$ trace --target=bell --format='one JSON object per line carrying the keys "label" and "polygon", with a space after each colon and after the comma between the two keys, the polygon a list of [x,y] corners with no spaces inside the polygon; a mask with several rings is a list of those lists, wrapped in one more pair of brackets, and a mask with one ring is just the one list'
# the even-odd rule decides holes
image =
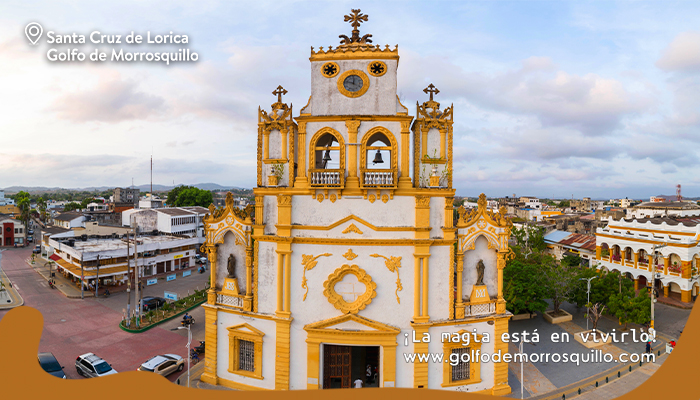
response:
{"label": "bell", "polygon": [[373,161],[373,164],[376,164],[383,163],[383,160],[381,155],[380,150],[377,150],[375,157]]}
{"label": "bell", "polygon": [[325,152],[325,153],[322,160],[324,163],[328,163],[326,162],[331,161],[330,153],[330,149],[327,149]]}

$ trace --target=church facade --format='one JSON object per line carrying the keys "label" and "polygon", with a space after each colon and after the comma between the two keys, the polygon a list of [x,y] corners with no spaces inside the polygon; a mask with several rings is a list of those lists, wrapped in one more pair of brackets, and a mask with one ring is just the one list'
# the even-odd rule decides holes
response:
{"label": "church facade", "polygon": [[[341,34],[341,45],[310,52],[311,96],[297,116],[283,100],[286,90],[279,86],[270,111],[258,109],[257,184],[254,207],[235,209],[230,193],[224,208],[211,207],[205,222],[205,249],[209,255],[212,283],[205,306],[207,351],[202,381],[243,390],[276,390],[346,388],[358,386],[447,389],[500,395],[510,393],[507,363],[481,359],[474,354],[508,352],[501,335],[508,330],[509,317],[502,294],[502,273],[509,250],[510,223],[504,213],[488,211],[484,194],[471,212],[460,207],[455,221],[453,205],[453,106],[442,109],[434,97],[440,91],[431,84],[413,117],[397,97],[398,48],[371,44],[371,35],[359,35],[359,25],[368,19],[357,9],[344,18],[354,27],[350,37]],[[411,355],[444,354],[445,362],[420,362]]]}

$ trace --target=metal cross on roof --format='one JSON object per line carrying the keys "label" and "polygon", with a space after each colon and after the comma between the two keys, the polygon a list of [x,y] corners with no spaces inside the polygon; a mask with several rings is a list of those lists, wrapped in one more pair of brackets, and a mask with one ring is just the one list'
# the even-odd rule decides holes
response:
{"label": "metal cross on roof", "polygon": [[425,93],[429,93],[430,97],[430,101],[433,101],[433,96],[434,94],[438,94],[440,91],[431,83],[428,87],[423,90]]}
{"label": "metal cross on roof", "polygon": [[280,85],[272,92],[273,95],[277,95],[278,97],[277,102],[281,103],[282,101],[282,95],[284,95],[288,93],[289,92]]}
{"label": "metal cross on roof", "polygon": [[368,21],[368,15],[362,14],[360,9],[351,9],[351,14],[344,16],[344,22],[350,22],[353,28],[351,37],[349,38],[345,35],[338,35],[342,39],[340,44],[363,43],[372,43],[372,39],[368,39],[373,35],[367,34],[361,37],[359,35],[359,27],[362,22]]}

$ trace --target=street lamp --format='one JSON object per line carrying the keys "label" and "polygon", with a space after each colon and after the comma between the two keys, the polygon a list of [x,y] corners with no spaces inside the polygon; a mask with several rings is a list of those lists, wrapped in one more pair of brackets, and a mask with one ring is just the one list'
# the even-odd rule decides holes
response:
{"label": "street lamp", "polygon": [[188,341],[186,346],[187,350],[187,366],[188,364],[187,373],[187,386],[189,389],[190,385],[190,347],[192,338],[190,326],[189,322],[185,327],[180,326],[170,330],[174,330],[187,329],[188,333]]}
{"label": "street lamp", "polygon": [[584,280],[587,281],[587,312],[586,316],[587,328],[586,328],[588,331],[588,324],[590,309],[590,297],[591,281],[596,278],[598,276],[594,276],[590,278],[580,278],[580,280]]}
{"label": "street lamp", "polygon": [[655,297],[654,293],[655,287],[655,280],[657,272],[657,268],[658,256],[657,250],[664,247],[667,247],[667,244],[663,244],[659,245],[655,244],[652,248],[652,251],[654,255],[653,262],[652,274],[651,291],[651,300],[650,323],[650,329],[655,329],[654,322],[654,309]]}

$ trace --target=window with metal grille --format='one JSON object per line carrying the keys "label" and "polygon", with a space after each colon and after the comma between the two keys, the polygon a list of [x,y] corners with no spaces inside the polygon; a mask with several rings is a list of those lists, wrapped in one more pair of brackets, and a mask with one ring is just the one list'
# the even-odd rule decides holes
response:
{"label": "window with metal grille", "polygon": [[466,380],[470,378],[470,362],[465,362],[462,358],[462,354],[469,354],[471,348],[465,347],[460,348],[456,348],[452,349],[451,354],[457,354],[459,361],[457,365],[452,366],[452,381]]}
{"label": "window with metal grille", "polygon": [[254,355],[254,342],[250,341],[243,340],[239,340],[239,370],[255,372]]}

